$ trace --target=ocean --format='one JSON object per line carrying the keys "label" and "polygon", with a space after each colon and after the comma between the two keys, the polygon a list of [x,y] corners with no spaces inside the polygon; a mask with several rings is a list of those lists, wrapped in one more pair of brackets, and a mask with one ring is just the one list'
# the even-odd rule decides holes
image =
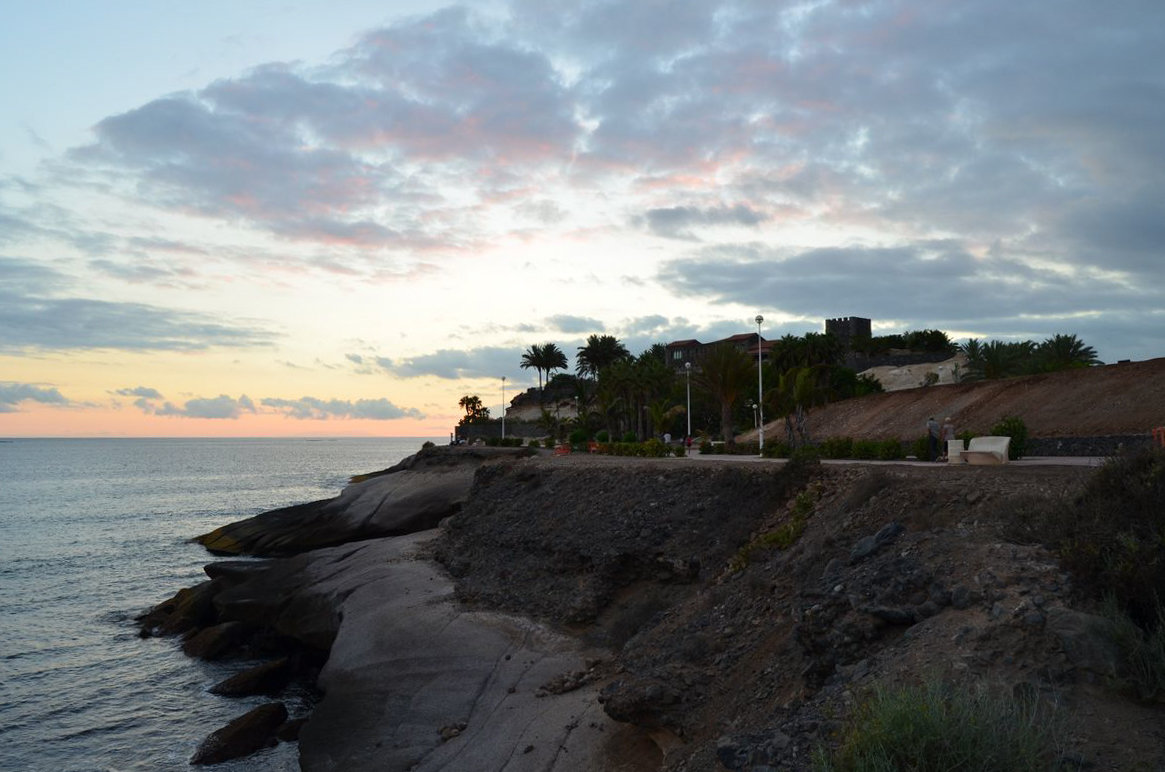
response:
{"label": "ocean", "polygon": [[[0,770],[51,770],[61,772],[103,770],[182,770],[204,737],[267,698],[231,699],[208,694],[208,688],[247,664],[199,662],[183,656],[177,639],[139,639],[134,617],[181,589],[205,579],[201,567],[215,558],[187,539],[226,523],[277,507],[336,496],[351,475],[383,469],[418,450],[426,438],[340,439],[22,439],[0,441]],[[217,766],[223,772],[299,769],[295,744],[282,744],[250,758]],[[290,695],[292,714],[305,711],[306,695]]]}

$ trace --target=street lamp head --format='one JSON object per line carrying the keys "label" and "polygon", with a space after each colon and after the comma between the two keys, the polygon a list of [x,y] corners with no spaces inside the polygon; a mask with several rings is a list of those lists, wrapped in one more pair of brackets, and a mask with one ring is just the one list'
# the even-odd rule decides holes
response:
{"label": "street lamp head", "polygon": [[764,320],[763,316],[759,314],[755,317],[755,321],[758,326],[762,324]]}
{"label": "street lamp head", "polygon": [[692,364],[689,360],[689,362],[685,362],[685,363],[684,367],[686,372],[690,373],[692,369]]}

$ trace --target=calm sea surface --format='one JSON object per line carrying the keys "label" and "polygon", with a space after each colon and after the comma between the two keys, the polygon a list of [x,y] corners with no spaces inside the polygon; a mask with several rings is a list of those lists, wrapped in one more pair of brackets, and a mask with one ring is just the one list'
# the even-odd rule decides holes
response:
{"label": "calm sea surface", "polygon": [[[183,770],[200,741],[208,734],[265,699],[228,699],[209,694],[206,689],[241,668],[243,663],[205,663],[185,658],[174,639],[138,639],[133,617],[180,589],[203,580],[202,566],[213,559],[202,548],[185,540],[228,522],[272,508],[337,495],[352,474],[383,469],[419,449],[424,439],[57,439],[0,441],[0,770]],[[215,767],[226,772],[299,769],[294,745],[283,745],[249,759]]]}

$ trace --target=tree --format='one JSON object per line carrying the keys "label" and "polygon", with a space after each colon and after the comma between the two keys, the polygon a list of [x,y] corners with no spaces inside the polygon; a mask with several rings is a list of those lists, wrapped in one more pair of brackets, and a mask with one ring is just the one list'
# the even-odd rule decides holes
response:
{"label": "tree", "polygon": [[523,354],[519,365],[521,369],[528,369],[532,368],[536,370],[539,382],[539,392],[543,392],[542,382],[543,364],[545,357],[542,345],[535,344],[528,347]]}
{"label": "tree", "polygon": [[576,370],[579,375],[597,378],[600,371],[619,361],[630,357],[628,350],[615,336],[592,334],[587,338],[586,345],[578,348]]}
{"label": "tree", "polygon": [[792,448],[809,443],[807,419],[810,408],[827,401],[830,371],[830,367],[825,365],[814,365],[788,369],[778,376],[775,387],[766,393],[766,401],[773,413],[784,418],[788,444]]}
{"label": "tree", "polygon": [[549,381],[554,370],[565,370],[568,365],[567,357],[563,351],[554,343],[546,343],[543,348],[543,359],[542,366]]}
{"label": "tree", "polygon": [[754,361],[748,354],[729,344],[719,344],[706,349],[700,361],[700,372],[693,380],[708,392],[720,406],[721,435],[726,443],[733,443],[732,411],[735,404],[757,380]]}
{"label": "tree", "polygon": [[557,345],[552,342],[540,345],[536,344],[529,347],[522,356],[520,365],[521,369],[536,369],[539,380],[539,391],[543,393],[542,375],[545,371],[548,382],[553,369],[566,369],[567,363],[566,356]]}
{"label": "tree", "polygon": [[1093,366],[1100,363],[1095,351],[1091,346],[1087,346],[1074,335],[1067,335],[1057,334],[1050,338],[1046,339],[1036,347],[1035,352],[1039,369],[1046,371],[1054,371]]}
{"label": "tree", "polygon": [[465,395],[459,401],[458,405],[465,410],[466,415],[460,420],[459,425],[463,425],[481,423],[489,420],[490,417],[489,408],[484,406],[480,398],[476,395]]}

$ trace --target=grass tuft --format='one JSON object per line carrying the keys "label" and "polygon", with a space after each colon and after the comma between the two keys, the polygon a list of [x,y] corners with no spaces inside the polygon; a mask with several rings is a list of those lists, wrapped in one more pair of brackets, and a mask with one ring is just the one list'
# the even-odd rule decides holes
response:
{"label": "grass tuft", "polygon": [[919,685],[895,689],[876,687],[866,701],[857,708],[835,751],[818,748],[813,757],[813,769],[819,772],[875,772],[912,769],[920,772],[955,770],[990,770],[1012,772],[1053,769],[1056,756],[1056,721],[1050,721],[1034,700],[1021,700],[993,694],[984,688],[964,689],[933,678]]}

